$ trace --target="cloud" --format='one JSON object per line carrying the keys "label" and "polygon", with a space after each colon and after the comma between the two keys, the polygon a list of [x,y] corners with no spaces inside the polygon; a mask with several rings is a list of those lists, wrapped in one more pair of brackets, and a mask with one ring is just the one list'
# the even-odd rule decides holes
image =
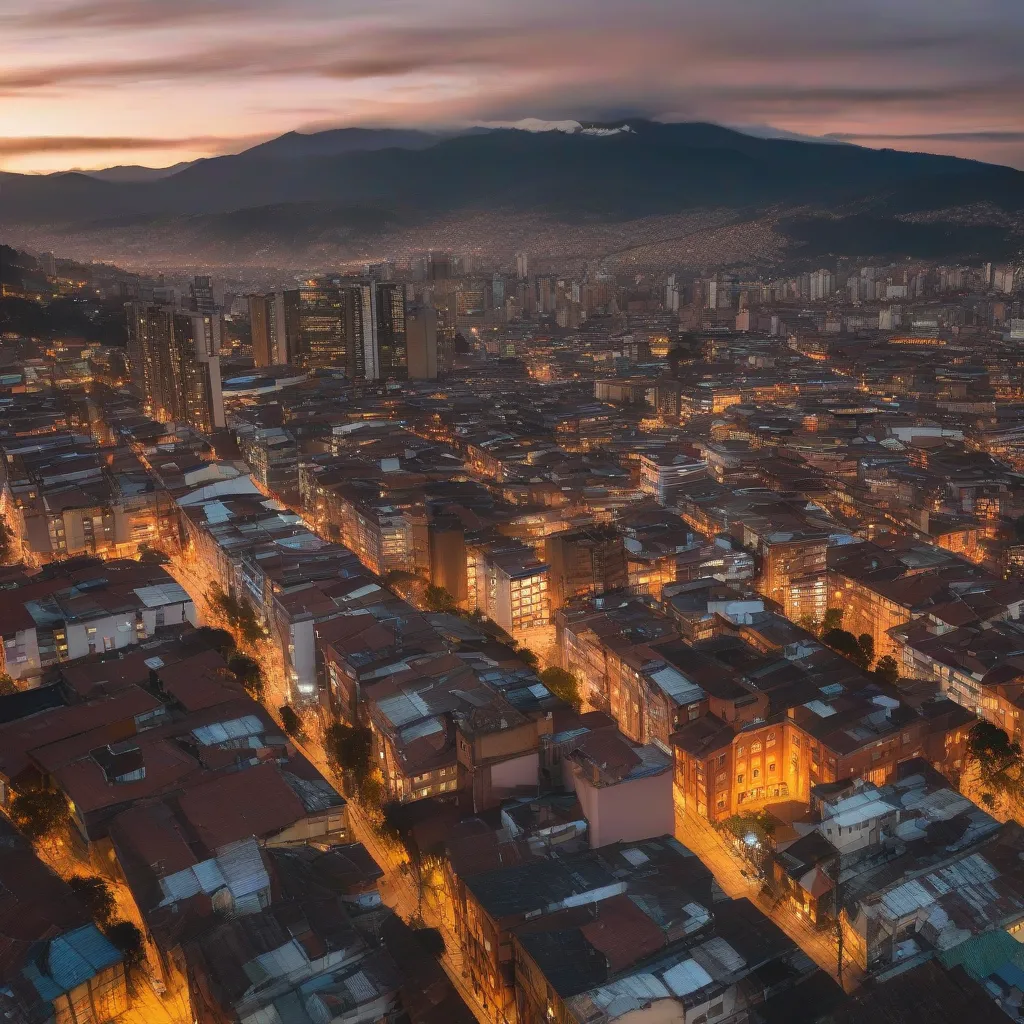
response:
{"label": "cloud", "polygon": [[201,21],[219,21],[266,12],[269,5],[261,0],[86,0],[82,2],[49,6],[37,3],[28,9],[0,16],[0,24],[30,29],[43,28],[53,31],[55,27],[64,32],[79,29],[93,30],[152,29],[168,25],[179,27]]}
{"label": "cloud", "polygon": [[981,130],[979,131],[958,131],[927,133],[901,133],[897,134],[875,133],[858,133],[836,132],[828,133],[826,137],[847,141],[913,141],[976,142],[980,143],[995,142],[1024,142],[1024,130],[1001,131],[997,130]]}
{"label": "cloud", "polygon": [[[861,0],[839,5],[810,0],[527,0],[384,0],[369,6],[350,0],[74,0],[0,0],[0,132],[142,136],[169,111],[185,136],[238,132],[267,134],[337,110],[336,124],[373,123],[437,125],[528,117],[610,119],[618,116],[772,123],[792,131],[883,144],[999,152],[1021,141],[1012,134],[1024,128],[1024,2],[1016,0],[901,0]],[[966,129],[979,123],[999,125],[996,135]],[[79,101],[87,126],[67,113]]]}
{"label": "cloud", "polygon": [[230,145],[238,145],[253,140],[205,136],[171,139],[157,138],[111,137],[39,136],[35,137],[13,137],[0,139],[0,157],[22,156],[40,154],[121,151],[151,151],[181,149],[220,149]]}

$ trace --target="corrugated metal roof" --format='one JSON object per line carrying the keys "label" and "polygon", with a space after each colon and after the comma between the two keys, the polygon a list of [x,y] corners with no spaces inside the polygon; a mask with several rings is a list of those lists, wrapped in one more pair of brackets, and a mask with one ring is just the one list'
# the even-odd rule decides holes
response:
{"label": "corrugated metal roof", "polygon": [[678,702],[684,704],[699,701],[704,698],[704,691],[700,686],[687,678],[674,667],[667,665],[648,674],[654,680],[662,691]]}
{"label": "corrugated metal roof", "polygon": [[218,855],[217,862],[224,879],[233,897],[237,898],[269,887],[270,881],[261,856],[258,844],[252,837],[224,848]]}
{"label": "corrugated metal roof", "polygon": [[662,978],[676,996],[684,996],[711,984],[713,979],[693,958],[677,964],[665,972]]}
{"label": "corrugated metal roof", "polygon": [[260,735],[265,732],[265,727],[260,718],[254,715],[250,715],[239,718],[215,723],[195,729],[192,734],[196,740],[204,746],[210,746],[234,740]]}
{"label": "corrugated metal roof", "polygon": [[911,880],[891,890],[882,897],[882,902],[893,917],[902,917],[911,914],[935,901],[935,897],[918,880]]}
{"label": "corrugated metal roof", "polygon": [[357,1005],[373,1000],[378,995],[375,987],[363,971],[359,971],[344,980],[344,984]]}
{"label": "corrugated metal roof", "polygon": [[[104,969],[122,960],[121,954],[103,934],[92,924],[88,924],[57,938],[50,943],[47,958],[49,977],[39,975],[39,980],[44,982],[46,988],[57,987],[58,994],[70,991]],[[43,994],[42,988],[37,982],[36,987]]]}
{"label": "corrugated metal roof", "polygon": [[723,937],[716,936],[702,944],[700,948],[707,952],[727,973],[734,973],[742,969],[747,965],[745,960]]}
{"label": "corrugated metal roof", "polygon": [[165,583],[138,588],[133,591],[147,608],[158,608],[166,605],[191,601],[189,594],[176,582],[170,581]]}

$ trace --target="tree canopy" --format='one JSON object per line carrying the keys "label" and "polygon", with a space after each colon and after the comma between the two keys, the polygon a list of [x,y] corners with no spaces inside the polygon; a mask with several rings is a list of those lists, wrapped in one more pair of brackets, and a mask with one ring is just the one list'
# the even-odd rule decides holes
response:
{"label": "tree canopy", "polygon": [[580,681],[576,674],[557,666],[553,666],[544,670],[540,675],[541,680],[548,689],[555,695],[578,711],[582,704],[582,698],[580,692]]}

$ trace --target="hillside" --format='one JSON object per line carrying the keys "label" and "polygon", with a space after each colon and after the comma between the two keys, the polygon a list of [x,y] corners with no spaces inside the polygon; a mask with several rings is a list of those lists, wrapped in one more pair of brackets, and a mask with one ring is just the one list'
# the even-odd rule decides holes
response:
{"label": "hillside", "polygon": [[[772,222],[781,258],[791,253],[850,255],[892,254],[955,259],[981,254],[999,259],[1017,250],[1024,199],[1024,172],[950,157],[752,136],[714,125],[633,123],[630,131],[475,131],[448,138],[414,131],[347,129],[309,135],[289,134],[236,155],[201,160],[165,177],[127,181],[77,173],[40,176],[0,174],[0,227],[23,243],[65,236],[75,252],[119,259],[190,252],[236,260],[244,247],[248,261],[267,262],[259,250],[300,260],[316,254],[340,258],[408,246],[412,235],[437,234],[437,244],[460,244],[451,227],[483,217],[495,219],[496,245],[506,236],[500,222],[517,222],[544,232],[559,223],[576,231],[582,249],[603,226],[643,225],[659,236],[658,221],[710,211],[734,224]],[[982,203],[997,214],[984,223],[964,220],[956,211]],[[908,219],[935,211],[950,211],[947,218],[911,225]],[[644,234],[637,244],[665,240]]]}

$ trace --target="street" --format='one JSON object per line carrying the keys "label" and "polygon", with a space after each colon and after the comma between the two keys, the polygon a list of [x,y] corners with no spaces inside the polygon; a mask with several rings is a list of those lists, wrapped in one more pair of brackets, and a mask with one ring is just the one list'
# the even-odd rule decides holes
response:
{"label": "street", "polygon": [[[834,931],[816,929],[808,921],[798,918],[785,901],[777,903],[761,894],[761,884],[755,878],[743,876],[743,862],[731,851],[727,843],[707,821],[686,813],[677,803],[676,808],[676,838],[696,854],[712,871],[720,887],[731,898],[747,897],[811,957],[824,970],[834,978],[838,978],[836,941]],[[842,984],[847,992],[854,990],[863,981],[863,973],[857,965],[844,956]]]}

